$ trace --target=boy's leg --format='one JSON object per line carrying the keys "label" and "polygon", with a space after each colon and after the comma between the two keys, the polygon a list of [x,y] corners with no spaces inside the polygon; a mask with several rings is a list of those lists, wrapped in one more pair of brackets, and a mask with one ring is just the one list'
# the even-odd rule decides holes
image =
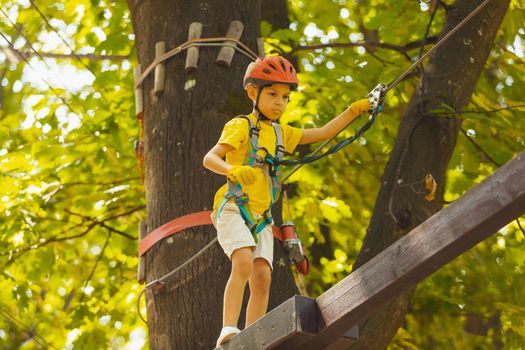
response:
{"label": "boy's leg", "polygon": [[237,327],[240,312],[242,305],[243,296],[245,287],[252,272],[254,266],[252,248],[250,247],[246,247],[237,249],[231,254],[232,268],[231,273],[224,292],[223,322],[223,326],[232,326]]}
{"label": "boy's leg", "polygon": [[246,315],[246,328],[248,326],[266,314],[268,305],[271,280],[271,268],[267,260],[263,258],[256,258],[253,263],[253,271],[249,280],[250,292],[250,297],[247,308]]}

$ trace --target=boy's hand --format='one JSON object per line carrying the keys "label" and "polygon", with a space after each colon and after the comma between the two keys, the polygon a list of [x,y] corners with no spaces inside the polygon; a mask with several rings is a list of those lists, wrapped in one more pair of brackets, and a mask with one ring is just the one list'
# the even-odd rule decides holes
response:
{"label": "boy's hand", "polygon": [[250,185],[254,183],[256,179],[256,169],[248,165],[244,165],[242,166],[232,166],[229,170],[227,174],[229,181],[233,182],[237,182],[241,184],[241,186],[245,186]]}
{"label": "boy's hand", "polygon": [[355,102],[350,105],[349,109],[351,109],[354,114],[357,115],[361,114],[363,112],[370,110],[370,103],[369,99],[362,99]]}

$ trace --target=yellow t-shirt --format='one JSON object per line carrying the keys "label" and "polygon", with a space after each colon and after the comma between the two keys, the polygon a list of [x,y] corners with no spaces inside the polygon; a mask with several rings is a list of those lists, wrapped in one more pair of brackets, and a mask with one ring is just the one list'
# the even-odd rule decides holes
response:
{"label": "yellow t-shirt", "polygon": [[[247,120],[243,118],[234,118],[225,125],[218,143],[231,145],[234,149],[226,154],[226,163],[233,165],[243,165],[247,153],[250,149],[249,124]],[[249,198],[248,204],[253,214],[262,214],[269,208],[271,200],[270,185],[267,178],[261,168],[256,168],[256,180],[253,184],[243,187],[243,192],[247,194]],[[282,131],[283,145],[286,153],[293,153],[301,138],[303,133],[303,129],[292,127],[288,125],[280,125]],[[258,147],[265,147],[273,157],[275,154],[276,137],[273,125],[261,122],[258,143]],[[225,192],[227,192],[227,183],[216,192],[214,199],[214,208],[216,211],[224,197]],[[247,116],[255,126],[258,120],[253,114]],[[257,153],[264,158],[265,152],[261,150]],[[233,197],[230,201],[234,201]]]}

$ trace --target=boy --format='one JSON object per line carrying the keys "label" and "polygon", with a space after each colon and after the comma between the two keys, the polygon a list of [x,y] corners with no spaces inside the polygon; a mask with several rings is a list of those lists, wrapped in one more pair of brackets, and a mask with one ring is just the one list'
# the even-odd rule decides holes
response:
{"label": "boy", "polygon": [[245,74],[243,84],[248,96],[254,103],[253,111],[249,115],[233,119],[226,124],[218,143],[204,156],[203,165],[210,170],[218,174],[227,176],[228,183],[220,188],[215,196],[213,220],[217,231],[219,243],[232,263],[232,270],[224,292],[223,321],[223,328],[217,342],[217,346],[226,342],[241,331],[237,327],[245,286],[248,281],[250,288],[250,296],[246,312],[246,328],[267,312],[273,257],[273,237],[269,209],[275,198],[275,188],[280,186],[277,182],[271,159],[284,151],[291,154],[298,144],[308,144],[329,139],[338,133],[357,118],[361,113],[370,109],[370,103],[368,99],[359,100],[352,104],[342,113],[321,128],[301,129],[271,122],[277,122],[288,104],[290,91],[297,88],[298,81],[295,69],[286,59],[278,56],[269,56],[250,63]]}

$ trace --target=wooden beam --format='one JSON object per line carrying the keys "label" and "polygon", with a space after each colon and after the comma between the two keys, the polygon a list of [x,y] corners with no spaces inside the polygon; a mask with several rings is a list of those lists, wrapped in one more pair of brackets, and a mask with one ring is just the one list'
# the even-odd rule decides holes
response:
{"label": "wooden beam", "polygon": [[230,350],[237,349],[308,350],[345,350],[357,337],[357,325],[404,292],[413,287],[438,269],[491,235],[517,217],[525,213],[525,150],[474,188],[437,213],[362,266],[316,299],[295,296],[279,306],[236,336],[224,346],[217,348]]}
{"label": "wooden beam", "polygon": [[[137,279],[139,284],[144,284],[146,280],[146,259],[145,255],[140,256],[140,254],[139,253],[138,271],[138,275]],[[147,230],[146,223],[143,219],[139,223],[139,235],[141,240],[145,238],[147,234]]]}
{"label": "wooden beam", "polygon": [[[166,63],[163,62],[156,65],[155,68],[154,83],[153,96],[157,98],[164,92],[165,82],[165,67]],[[155,56],[156,58],[163,55],[166,51],[166,41],[158,41],[155,46]]]}
{"label": "wooden beam", "polygon": [[[135,90],[135,99],[136,115],[143,112],[143,90],[142,85],[139,85]],[[134,69],[134,78],[135,82],[137,82],[141,75],[141,66],[139,63]]]}
{"label": "wooden beam", "polygon": [[264,58],[265,56],[265,50],[264,43],[264,39],[259,37],[256,40],[258,55],[259,58]]}
{"label": "wooden beam", "polygon": [[[191,47],[187,49],[186,56],[185,70],[187,74],[192,72],[196,70],[199,58],[199,51],[198,47]],[[193,39],[200,38],[202,34],[203,25],[199,22],[194,22],[190,24],[188,34],[188,41]]]}
{"label": "wooden beam", "polygon": [[317,321],[324,324],[324,328],[313,338],[299,347],[287,348],[304,350],[323,349],[345,349],[345,347],[329,347],[335,342],[351,327],[364,320],[407,290],[413,287],[441,267],[496,232],[511,221],[525,212],[525,151],[500,168],[492,175],[387,248],[316,299],[321,319]]}
{"label": "wooden beam", "polygon": [[[232,61],[235,53],[235,49],[230,45],[236,46],[236,43],[228,42],[229,46],[225,46],[221,48],[217,57],[216,63],[222,66],[230,67]],[[244,29],[244,25],[239,21],[232,21],[227,32],[226,37],[235,39],[239,40],[242,35]]]}

